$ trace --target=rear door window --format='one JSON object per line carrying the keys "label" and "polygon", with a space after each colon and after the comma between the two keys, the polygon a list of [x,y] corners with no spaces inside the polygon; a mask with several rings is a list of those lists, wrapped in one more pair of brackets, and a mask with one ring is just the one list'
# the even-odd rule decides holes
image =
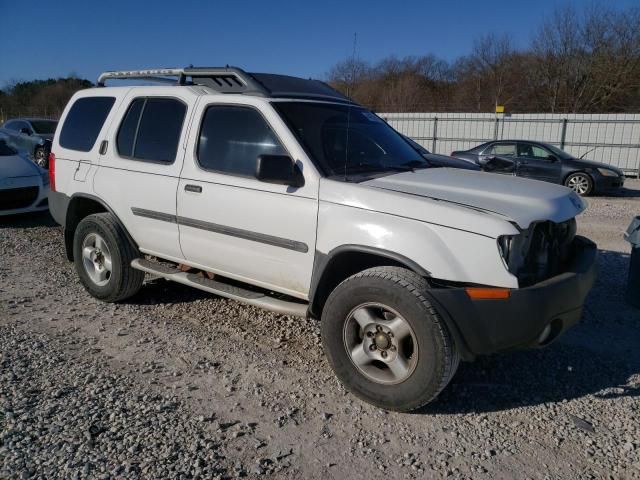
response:
{"label": "rear door window", "polygon": [[516,143],[505,143],[503,144],[496,144],[492,146],[488,153],[491,155],[498,155],[505,156],[516,155]]}
{"label": "rear door window", "polygon": [[66,117],[60,135],[59,143],[63,148],[85,152],[89,152],[93,147],[105,121],[115,101],[115,97],[85,97],[79,99],[73,104]]}
{"label": "rear door window", "polygon": [[165,98],[138,98],[131,103],[118,132],[116,142],[118,153],[125,158],[169,164],[174,162],[176,155],[186,112],[186,105],[177,99]]}

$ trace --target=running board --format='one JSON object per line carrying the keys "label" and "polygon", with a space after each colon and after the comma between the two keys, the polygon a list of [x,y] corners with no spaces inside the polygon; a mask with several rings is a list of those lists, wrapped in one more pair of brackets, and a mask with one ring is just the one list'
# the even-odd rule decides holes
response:
{"label": "running board", "polygon": [[257,291],[253,291],[236,286],[202,277],[196,274],[184,272],[171,266],[143,259],[134,259],[131,263],[132,268],[145,272],[154,276],[163,278],[227,298],[251,305],[280,314],[302,317],[307,317],[308,304],[278,299]]}

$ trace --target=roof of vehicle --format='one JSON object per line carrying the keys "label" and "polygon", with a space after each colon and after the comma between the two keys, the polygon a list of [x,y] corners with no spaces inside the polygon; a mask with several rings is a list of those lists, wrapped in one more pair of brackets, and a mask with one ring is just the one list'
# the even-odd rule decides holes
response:
{"label": "roof of vehicle", "polygon": [[229,94],[238,94],[272,98],[293,98],[335,101],[345,103],[354,103],[353,101],[324,82],[312,79],[306,79],[285,75],[265,73],[248,73],[238,67],[220,67],[159,68],[155,69],[104,72],[98,77],[97,86],[104,87],[107,80],[117,80],[132,79],[145,80],[157,83],[186,86],[191,85],[197,85],[207,87],[218,93]]}
{"label": "roof of vehicle", "polygon": [[58,120],[48,118],[34,117],[15,117],[17,118],[12,118],[8,119],[5,123],[7,123],[11,121],[43,121],[58,122]]}

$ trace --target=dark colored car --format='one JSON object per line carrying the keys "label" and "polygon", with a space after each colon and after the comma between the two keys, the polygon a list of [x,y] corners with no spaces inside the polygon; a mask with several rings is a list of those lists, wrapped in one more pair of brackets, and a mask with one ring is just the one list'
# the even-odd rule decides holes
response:
{"label": "dark colored car", "polygon": [[496,173],[507,174],[559,184],[563,184],[583,196],[619,188],[624,185],[624,172],[616,167],[602,163],[576,158],[564,151],[552,145],[543,142],[512,140],[504,140],[485,143],[466,151],[455,151],[450,154],[458,158],[472,160],[484,170]]}
{"label": "dark colored car", "polygon": [[35,118],[16,118],[7,121],[0,130],[5,134],[11,147],[30,156],[41,168],[48,168],[48,155],[50,150],[51,144],[58,122],[54,120]]}
{"label": "dark colored car", "polygon": [[418,143],[408,137],[404,136],[408,143],[426,159],[432,167],[444,167],[474,170],[479,170],[481,169],[475,162],[462,158],[455,158],[448,156],[436,154],[432,153]]}

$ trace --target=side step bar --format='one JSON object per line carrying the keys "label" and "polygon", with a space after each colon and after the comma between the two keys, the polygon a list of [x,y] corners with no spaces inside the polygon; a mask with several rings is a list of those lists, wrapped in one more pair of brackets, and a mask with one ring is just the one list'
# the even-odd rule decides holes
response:
{"label": "side step bar", "polygon": [[134,259],[131,263],[132,268],[163,278],[227,298],[285,315],[307,317],[308,304],[278,299],[259,292],[246,289],[207,278],[191,273],[183,272],[173,267],[144,259]]}

